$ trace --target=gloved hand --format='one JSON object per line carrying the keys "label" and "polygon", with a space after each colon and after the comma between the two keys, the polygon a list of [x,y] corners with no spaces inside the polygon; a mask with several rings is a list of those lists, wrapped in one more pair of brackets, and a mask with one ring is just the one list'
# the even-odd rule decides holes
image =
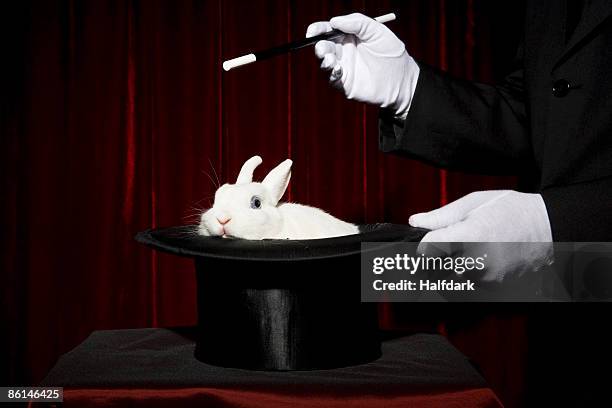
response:
{"label": "gloved hand", "polygon": [[392,109],[397,117],[405,118],[409,109],[416,86],[420,70],[413,58],[407,53],[404,44],[385,25],[359,13],[355,13],[350,15],[335,17],[328,22],[316,22],[307,27],[306,38],[337,29],[347,34],[332,41],[319,41],[315,46],[315,54],[322,59],[321,68],[330,71],[330,81],[333,86],[343,90],[348,99],[353,99]]}
{"label": "gloved hand", "polygon": [[491,190],[471,193],[441,208],[425,213],[413,214],[408,221],[412,226],[425,228],[433,230],[426,234],[419,245],[418,252],[429,254],[439,251],[440,247],[430,243],[438,242],[443,243],[454,242],[473,243],[458,246],[460,253],[454,252],[452,256],[481,256],[487,252],[486,271],[482,277],[483,281],[501,281],[510,275],[519,275],[530,270],[536,270],[552,263],[552,233],[545,204],[540,194],[530,194],[507,190]]}

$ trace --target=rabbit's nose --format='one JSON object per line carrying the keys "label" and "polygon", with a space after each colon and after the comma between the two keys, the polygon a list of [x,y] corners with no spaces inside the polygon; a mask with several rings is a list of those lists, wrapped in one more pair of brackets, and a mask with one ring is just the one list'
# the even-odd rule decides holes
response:
{"label": "rabbit's nose", "polygon": [[225,215],[217,215],[216,218],[221,225],[224,225],[228,223],[231,219],[229,216]]}

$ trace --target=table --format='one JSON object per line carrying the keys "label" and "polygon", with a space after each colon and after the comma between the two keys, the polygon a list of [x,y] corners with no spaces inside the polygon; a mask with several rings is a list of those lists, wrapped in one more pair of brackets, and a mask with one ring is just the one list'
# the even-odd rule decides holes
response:
{"label": "table", "polygon": [[217,367],[201,363],[193,357],[195,342],[195,328],[149,328],[140,329],[95,331],[79,346],[62,356],[40,386],[64,386],[64,406],[94,407],[99,406],[127,406],[166,407],[185,406],[244,407],[404,407],[408,406],[429,407],[501,407],[499,400],[470,362],[442,336],[431,334],[411,334],[386,333],[382,346],[382,357],[368,364],[328,370],[274,372],[245,370]]}

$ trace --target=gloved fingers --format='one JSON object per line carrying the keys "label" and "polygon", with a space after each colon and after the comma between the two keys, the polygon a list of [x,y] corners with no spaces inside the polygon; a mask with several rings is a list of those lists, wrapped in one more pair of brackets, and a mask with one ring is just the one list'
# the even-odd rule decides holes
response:
{"label": "gloved fingers", "polygon": [[489,237],[486,232],[486,227],[478,217],[468,216],[465,220],[431,231],[424,236],[418,246],[418,252],[429,256],[440,256],[444,255],[453,256],[463,256],[476,248],[481,248],[486,245]]}
{"label": "gloved fingers", "polygon": [[452,256],[454,253],[454,244],[449,242],[437,242],[423,241],[418,244],[417,250],[417,255],[423,254],[427,257],[441,257]]}
{"label": "gloved fingers", "polygon": [[438,249],[439,245],[432,245],[429,243],[472,242],[476,242],[481,241],[482,237],[478,237],[478,226],[473,224],[469,219],[446,227],[431,231],[424,236],[417,249],[418,253],[431,254],[431,249],[434,248]]}
{"label": "gloved fingers", "polygon": [[330,21],[331,28],[339,30],[349,34],[353,34],[361,40],[366,41],[374,36],[380,23],[371,18],[359,13],[354,13],[347,15],[334,17]]}
{"label": "gloved fingers", "polygon": [[328,70],[332,70],[338,63],[335,54],[327,53],[323,58],[323,60],[321,64],[321,69]]}
{"label": "gloved fingers", "polygon": [[483,191],[471,193],[440,208],[428,212],[415,214],[408,219],[411,226],[435,230],[449,226],[465,219],[469,212],[483,204],[489,200],[494,198],[501,194],[505,194],[505,192],[492,190],[490,191]]}
{"label": "gloved fingers", "polygon": [[342,67],[339,63],[336,63],[333,67],[331,72],[330,75],[330,81],[333,86],[338,89],[342,88],[342,83],[341,81],[343,72]]}
{"label": "gloved fingers", "polygon": [[326,21],[319,21],[321,22],[316,22],[309,25],[306,31],[306,38],[308,38],[325,33],[332,30],[333,29],[331,26],[330,22]]}
{"label": "gloved fingers", "polygon": [[315,44],[315,54],[316,54],[318,58],[322,59],[324,58],[326,54],[335,54],[337,50],[336,45],[336,44],[330,41],[324,40],[320,41]]}
{"label": "gloved fingers", "polygon": [[343,54],[343,48],[342,44],[338,43],[334,43],[335,49],[335,54],[337,58],[337,59],[341,59]]}

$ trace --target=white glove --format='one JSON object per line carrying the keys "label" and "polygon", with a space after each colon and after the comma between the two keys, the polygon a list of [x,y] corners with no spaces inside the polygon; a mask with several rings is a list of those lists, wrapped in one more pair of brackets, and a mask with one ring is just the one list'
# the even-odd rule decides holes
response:
{"label": "white glove", "polygon": [[385,25],[359,13],[355,13],[350,15],[335,17],[328,22],[316,22],[307,27],[306,38],[337,29],[348,34],[331,41],[319,41],[315,46],[315,54],[322,60],[321,69],[331,70],[330,81],[334,87],[343,90],[348,99],[353,99],[392,109],[397,117],[405,119],[409,109],[416,86],[420,70],[413,58],[407,53],[404,44]]}
{"label": "white glove", "polygon": [[[486,272],[481,279],[488,281],[502,281],[508,274],[519,275],[530,270],[536,270],[552,263],[552,233],[545,204],[540,194],[530,194],[507,190],[491,190],[471,193],[441,208],[425,213],[414,214],[408,219],[411,226],[431,229],[420,242],[418,251],[422,253],[432,253],[432,246],[427,243],[436,242],[445,243],[449,242],[480,243],[476,244],[460,245],[461,253],[453,253],[454,256],[480,256],[487,252]],[[518,243],[516,244],[498,244],[500,243]],[[440,249],[434,245],[433,248]]]}

